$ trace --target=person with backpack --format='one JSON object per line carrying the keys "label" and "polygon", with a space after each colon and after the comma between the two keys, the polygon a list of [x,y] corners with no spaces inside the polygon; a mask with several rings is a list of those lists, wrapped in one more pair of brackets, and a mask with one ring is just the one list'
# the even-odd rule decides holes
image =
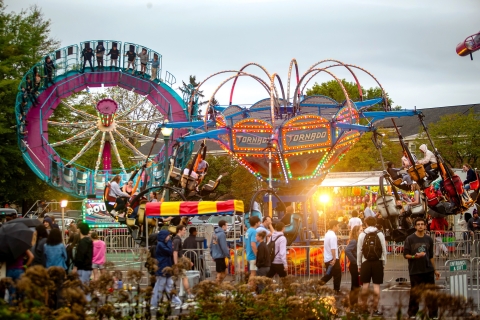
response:
{"label": "person with backpack", "polygon": [[334,290],[336,294],[340,294],[341,275],[342,271],[341,270],[339,257],[338,250],[338,240],[336,234],[339,229],[337,220],[330,220],[329,223],[329,229],[325,235],[324,242],[324,261],[326,270],[325,274],[321,279],[321,284],[326,284],[333,276],[334,282]]}
{"label": "person with backpack", "polygon": [[[435,269],[434,258],[434,246],[433,239],[425,234],[426,224],[425,218],[417,218],[414,222],[415,232],[407,237],[404,243],[404,258],[408,260],[408,266],[411,286],[408,313],[408,317],[415,317],[419,309],[420,291],[418,287],[422,285],[435,285],[435,279],[440,280],[440,273]],[[436,299],[427,299],[426,306],[428,310],[428,316],[435,319],[438,315],[438,305]]]}
{"label": "person with backpack", "polygon": [[374,296],[372,305],[374,310],[373,312],[373,316],[383,316],[382,312],[378,310],[378,305],[380,293],[380,284],[383,284],[384,270],[387,253],[386,248],[385,237],[383,233],[375,227],[376,223],[376,219],[373,217],[368,217],[364,220],[367,227],[358,237],[357,250],[357,264],[359,266],[360,279],[363,284],[363,288],[362,289],[364,301],[362,303],[366,308],[370,281],[373,281],[373,286]]}
{"label": "person with backpack", "polygon": [[220,220],[218,223],[218,227],[216,228],[211,240],[210,249],[210,253],[215,262],[217,275],[216,280],[218,284],[222,283],[222,282],[226,276],[227,265],[225,260],[226,258],[230,259],[230,254],[227,242],[226,237],[225,231],[227,230],[227,222],[224,220]]}
{"label": "person with backpack", "polygon": [[286,254],[287,241],[284,235],[285,226],[283,222],[278,222],[275,226],[276,231],[272,234],[271,239],[268,245],[269,256],[271,262],[270,269],[267,274],[267,277],[272,278],[277,274],[282,278],[287,276],[288,267],[287,263]]}

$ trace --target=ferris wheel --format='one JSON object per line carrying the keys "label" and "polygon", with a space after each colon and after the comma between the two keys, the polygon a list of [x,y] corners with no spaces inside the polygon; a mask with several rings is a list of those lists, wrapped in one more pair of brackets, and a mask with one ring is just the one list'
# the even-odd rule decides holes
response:
{"label": "ferris wheel", "polygon": [[[172,88],[176,78],[166,70],[162,79],[162,56],[158,52],[141,45],[113,40],[90,40],[60,49],[50,54],[31,68],[20,84],[16,107],[18,141],[25,161],[40,178],[60,191],[83,198],[93,194],[102,195],[105,184],[115,175],[120,174],[124,182],[128,181],[132,172],[150,159],[156,158],[141,177],[137,177],[145,187],[160,185],[164,182],[164,157],[169,154],[165,145],[142,146],[155,139],[155,131],[160,123],[188,121],[192,115],[187,113],[185,103]],[[94,50],[104,47],[102,61],[92,59],[93,67],[84,74],[81,67],[84,61],[82,52],[90,48]],[[177,152],[177,164],[182,167],[191,154],[193,144],[185,144]],[[54,85],[37,86],[38,91],[29,90],[29,79],[36,79],[37,75],[39,79],[53,77]],[[179,137],[189,133],[188,129],[178,128],[169,138],[174,141]],[[106,54],[113,48],[120,49],[116,61]],[[140,52],[150,62],[145,69],[140,62]],[[127,59],[126,52],[136,52],[132,68],[131,54]],[[38,104],[33,104],[28,98],[35,94]],[[55,66],[53,70],[45,67],[51,60]]]}

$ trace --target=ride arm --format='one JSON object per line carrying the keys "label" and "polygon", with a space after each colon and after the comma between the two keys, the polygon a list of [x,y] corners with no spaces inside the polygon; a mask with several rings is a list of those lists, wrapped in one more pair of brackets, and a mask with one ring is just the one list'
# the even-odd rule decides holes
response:
{"label": "ride arm", "polygon": [[414,116],[420,114],[420,111],[414,110],[404,110],[402,111],[387,111],[389,112],[381,111],[371,111],[363,112],[360,114],[362,118],[371,118],[371,123],[388,118],[396,118],[408,116]]}
{"label": "ride arm", "polygon": [[205,139],[217,139],[219,135],[229,134],[230,130],[226,128],[221,128],[223,129],[219,129],[206,132],[187,136],[178,138],[178,140],[176,141],[183,142],[188,142],[200,140]]}

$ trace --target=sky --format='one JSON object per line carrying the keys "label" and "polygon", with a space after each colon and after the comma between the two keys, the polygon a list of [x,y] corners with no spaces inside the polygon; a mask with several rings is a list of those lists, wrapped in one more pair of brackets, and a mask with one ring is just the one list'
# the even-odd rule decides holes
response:
{"label": "sky", "polygon": [[[73,0],[4,0],[8,11],[17,11],[35,4],[41,7],[46,18],[52,20],[51,35],[65,46],[96,39],[109,39],[140,44],[160,52],[163,57],[163,72],[168,71],[176,77],[175,89],[192,74],[201,80],[214,73],[224,70],[237,70],[247,63],[255,62],[265,67],[269,73],[279,73],[286,90],[289,64],[292,58],[296,58],[301,75],[314,63],[329,58],[360,66],[374,74],[396,104],[406,108],[425,108],[480,103],[480,51],[474,54],[474,59],[456,56],[455,47],[469,35],[480,32],[480,0],[472,0],[242,0],[97,0],[93,1]],[[254,80],[242,78],[237,83],[233,104],[251,104],[266,97],[266,91]],[[221,75],[208,81],[203,87],[206,98],[210,98],[214,90],[229,76]],[[215,97],[221,104],[228,104],[231,85],[224,85]],[[377,85],[370,77],[358,72],[360,83],[366,88]],[[353,81],[350,75],[340,68],[331,69],[337,77]],[[329,75],[315,77],[308,86],[333,79]],[[249,66],[245,71],[267,78],[261,69]]]}

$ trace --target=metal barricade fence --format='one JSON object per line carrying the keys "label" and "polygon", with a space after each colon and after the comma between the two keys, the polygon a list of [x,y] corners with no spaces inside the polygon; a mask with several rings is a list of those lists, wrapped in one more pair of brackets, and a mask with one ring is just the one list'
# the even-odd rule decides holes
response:
{"label": "metal barricade fence", "polygon": [[472,271],[470,267],[471,263],[469,259],[455,259],[446,261],[444,265],[445,265],[446,283],[449,290],[450,295],[464,297],[466,302],[469,296],[469,286],[468,284],[471,279],[471,271]]}
{"label": "metal barricade fence", "polygon": [[480,257],[475,257],[470,260],[470,282],[469,280],[470,285],[471,293],[470,297],[473,299],[477,306],[477,310],[480,310]]}

